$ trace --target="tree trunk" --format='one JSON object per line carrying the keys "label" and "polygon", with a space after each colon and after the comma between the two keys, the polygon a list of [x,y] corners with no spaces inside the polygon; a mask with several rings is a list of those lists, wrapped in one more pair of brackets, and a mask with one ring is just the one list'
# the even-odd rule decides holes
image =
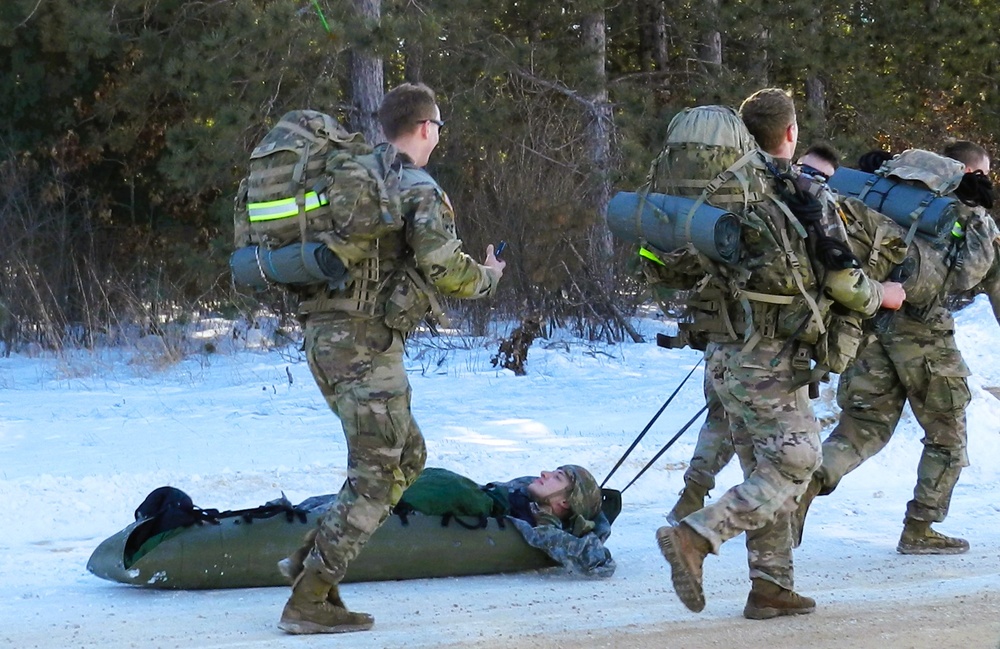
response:
{"label": "tree trunk", "polygon": [[722,49],[721,34],[719,27],[720,0],[705,0],[704,5],[703,27],[698,47],[698,58],[711,74],[716,74],[722,64]]}
{"label": "tree trunk", "polygon": [[[806,115],[811,133],[816,137],[827,138],[827,108],[826,83],[817,70],[816,64],[812,63],[806,71],[805,85]],[[809,11],[807,30],[810,44],[822,43],[825,37],[823,21],[826,14],[821,6],[815,4]],[[812,62],[823,60],[818,52],[809,57]]]}
{"label": "tree trunk", "polygon": [[[370,144],[384,141],[384,135],[377,117],[378,108],[384,95],[384,81],[382,59],[372,51],[355,46],[351,52],[351,77],[353,113],[351,117],[352,127],[363,134]],[[379,25],[381,14],[381,0],[353,0],[355,11],[359,19],[369,30],[373,30]]]}
{"label": "tree trunk", "polygon": [[[589,61],[591,73],[587,92],[582,94],[590,108],[587,117],[586,133],[590,158],[591,172],[590,176],[589,202],[596,214],[594,233],[592,239],[593,259],[611,260],[612,252],[611,234],[606,222],[606,212],[610,197],[610,144],[612,121],[612,113],[607,91],[605,13],[601,8],[583,16],[582,28],[584,55]],[[605,266],[609,279],[611,275],[611,264]]]}
{"label": "tree trunk", "polygon": [[827,111],[826,84],[818,75],[813,74],[806,78],[805,82],[806,112],[813,132],[826,138]]}
{"label": "tree trunk", "polygon": [[642,7],[643,22],[642,29],[641,57],[643,70],[664,70],[668,62],[667,28],[666,13],[664,0],[644,0]]}
{"label": "tree trunk", "polygon": [[753,38],[751,45],[756,52],[755,56],[751,58],[748,73],[749,78],[753,81],[755,88],[762,88],[769,85],[769,66],[768,49],[770,33],[767,29],[762,28]]}

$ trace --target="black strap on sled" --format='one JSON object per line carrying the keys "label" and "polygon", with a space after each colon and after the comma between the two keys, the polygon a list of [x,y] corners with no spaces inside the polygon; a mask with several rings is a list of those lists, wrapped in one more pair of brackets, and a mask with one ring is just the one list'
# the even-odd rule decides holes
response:
{"label": "black strap on sled", "polygon": [[[699,366],[700,366],[704,359],[700,359],[698,363],[694,365],[685,377],[670,395],[648,423],[639,434],[623,455],[617,462],[602,482],[600,486],[604,488],[608,481],[650,429]],[[661,453],[669,448],[669,445],[659,452]],[[671,440],[671,444],[675,440]]]}
{"label": "black strap on sled", "polygon": [[239,517],[245,523],[252,524],[254,520],[266,519],[284,513],[286,519],[289,523],[297,520],[301,523],[307,523],[308,513],[286,502],[266,504],[255,508],[219,512],[215,510],[203,510],[207,513],[214,512],[214,520],[208,521],[216,525],[223,519]]}
{"label": "black strap on sled", "polygon": [[[472,518],[474,522],[466,522],[462,516],[449,512],[441,516],[441,526],[446,527],[453,521],[460,526],[469,530],[484,529],[488,527],[490,517],[497,521],[498,528],[502,530],[506,529],[506,525],[503,516],[485,516],[471,517],[467,516],[464,518]],[[399,517],[401,525],[405,527],[409,525],[409,517],[413,514],[426,515],[418,513],[412,506],[402,501],[393,508],[392,513]]]}
{"label": "black strap on sled", "polygon": [[701,415],[707,411],[708,407],[706,404],[677,432],[637,474],[622,490],[622,494],[646,472],[679,438]]}

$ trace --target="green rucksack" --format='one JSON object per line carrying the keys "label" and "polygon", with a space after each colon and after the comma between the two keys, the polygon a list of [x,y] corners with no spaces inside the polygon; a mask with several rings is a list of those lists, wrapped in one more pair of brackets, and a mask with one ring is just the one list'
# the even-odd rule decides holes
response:
{"label": "green rucksack", "polygon": [[[234,220],[236,253],[232,259],[234,277],[239,281],[248,274],[251,278],[259,271],[262,280],[287,285],[322,283],[326,277],[315,277],[314,257],[335,255],[337,261],[348,269],[377,254],[377,239],[403,227],[399,195],[401,170],[393,147],[373,149],[359,133],[349,134],[332,116],[312,110],[296,110],[285,114],[256,146],[250,156],[249,171],[238,192]],[[308,258],[297,267],[291,267],[297,255]]]}
{"label": "green rucksack", "polygon": [[492,516],[501,516],[507,513],[508,506],[505,494],[485,490],[471,479],[443,468],[425,468],[418,478],[408,487],[394,508],[395,513],[405,513],[415,511],[423,514],[442,516],[465,516],[483,520]]}

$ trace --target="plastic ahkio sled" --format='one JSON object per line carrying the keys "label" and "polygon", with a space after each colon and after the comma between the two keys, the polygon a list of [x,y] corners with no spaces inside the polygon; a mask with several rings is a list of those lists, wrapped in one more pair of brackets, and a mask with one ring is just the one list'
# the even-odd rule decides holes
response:
{"label": "plastic ahkio sled", "polygon": [[[88,561],[87,570],[103,579],[142,587],[162,589],[207,589],[286,586],[289,581],[277,570],[277,562],[296,551],[308,531],[317,524],[323,512],[308,512],[289,505],[223,513],[160,535],[149,535],[154,519],[139,520],[100,543]],[[447,517],[413,514],[403,517],[393,515],[375,533],[349,567],[344,582],[378,581],[489,574],[534,570],[559,565],[543,551],[529,545],[513,525],[494,518],[486,519],[486,526],[471,529]],[[611,522],[621,510],[621,492],[604,489],[604,512]]]}

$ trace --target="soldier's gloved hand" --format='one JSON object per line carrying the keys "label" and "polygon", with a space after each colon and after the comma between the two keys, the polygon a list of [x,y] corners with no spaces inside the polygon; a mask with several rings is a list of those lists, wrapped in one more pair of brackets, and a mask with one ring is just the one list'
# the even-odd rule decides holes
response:
{"label": "soldier's gloved hand", "polygon": [[863,154],[858,161],[858,170],[868,173],[873,173],[879,169],[884,163],[893,158],[893,156],[890,152],[876,149]]}
{"label": "soldier's gloved hand", "polygon": [[955,190],[955,196],[967,204],[981,206],[987,209],[992,209],[995,201],[995,196],[992,183],[989,177],[980,171],[965,173],[959,185]]}
{"label": "soldier's gloved hand", "polygon": [[788,196],[785,201],[791,211],[803,225],[811,225],[819,223],[823,216],[824,208],[823,204],[818,198],[798,189],[795,193]]}
{"label": "soldier's gloved hand", "polygon": [[829,237],[822,237],[817,241],[815,249],[818,260],[824,267],[830,270],[841,270],[861,267],[860,262],[847,245],[846,243]]}

